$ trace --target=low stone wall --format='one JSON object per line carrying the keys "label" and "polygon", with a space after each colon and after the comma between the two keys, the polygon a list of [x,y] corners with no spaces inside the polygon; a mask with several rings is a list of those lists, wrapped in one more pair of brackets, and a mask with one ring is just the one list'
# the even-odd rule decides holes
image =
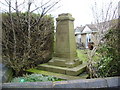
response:
{"label": "low stone wall", "polygon": [[107,77],[109,78],[105,78],[91,79],[87,79],[71,80],[65,81],[49,82],[33,82],[17,83],[4,83],[2,84],[2,88],[5,89],[10,88],[8,89],[13,88],[81,88],[87,90],[85,89],[95,88],[99,89],[97,88],[120,88],[120,77]]}
{"label": "low stone wall", "polygon": [[2,73],[0,75],[1,79],[0,77],[0,82],[4,83],[10,81],[12,79],[13,73],[12,69],[5,66],[4,64],[0,63],[0,67],[1,69],[0,73]]}

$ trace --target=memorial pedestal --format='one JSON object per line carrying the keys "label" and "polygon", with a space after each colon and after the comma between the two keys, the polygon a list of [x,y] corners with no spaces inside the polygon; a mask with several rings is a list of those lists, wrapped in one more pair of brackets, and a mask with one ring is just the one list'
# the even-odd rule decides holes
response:
{"label": "memorial pedestal", "polygon": [[39,69],[48,71],[60,73],[70,75],[78,75],[83,72],[86,67],[86,64],[82,64],[82,61],[78,59],[76,51],[76,45],[75,38],[74,29],[74,25],[73,23],[74,19],[71,14],[67,13],[65,14],[60,14],[58,18],[56,19],[57,21],[56,31],[56,35],[55,50],[54,50],[55,52],[53,57],[49,62],[45,64],[39,65]]}

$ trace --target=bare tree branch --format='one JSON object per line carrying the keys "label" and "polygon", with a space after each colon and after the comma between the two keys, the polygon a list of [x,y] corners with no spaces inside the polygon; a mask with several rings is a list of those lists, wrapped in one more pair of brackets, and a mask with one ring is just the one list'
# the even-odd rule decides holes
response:
{"label": "bare tree branch", "polygon": [[7,7],[9,7],[9,5],[7,5],[1,1],[0,2],[0,3]]}
{"label": "bare tree branch", "polygon": [[[39,19],[34,23],[33,24],[31,27],[35,26],[35,24],[36,26],[38,22],[39,23],[44,15],[47,15],[45,14],[49,12],[47,11],[49,11],[57,4],[62,0],[57,0],[59,1],[52,3],[54,4],[50,4],[48,3],[52,0],[49,0],[49,1],[42,5],[41,7],[42,11],[41,10],[42,14],[41,12]],[[43,6],[44,6],[44,7],[43,8]],[[39,8],[38,7],[38,9],[39,9]]]}
{"label": "bare tree branch", "polygon": [[31,0],[29,0],[28,5],[28,13],[27,11],[28,17],[28,59],[30,57],[29,52],[30,54],[31,47],[30,42],[31,44],[31,24],[30,23],[31,19],[30,10],[32,4],[33,3],[29,1]]}
{"label": "bare tree branch", "polygon": [[112,3],[111,1],[106,12],[105,20],[103,21],[107,21],[108,15],[112,5]]}
{"label": "bare tree branch", "polygon": [[9,11],[11,23],[11,27],[13,31],[14,41],[14,59],[16,59],[16,45],[17,41],[16,43],[16,37],[14,28],[13,24],[14,26],[13,19],[11,9],[11,0],[9,0]]}
{"label": "bare tree branch", "polygon": [[[3,13],[4,20],[2,24],[3,25],[4,25],[3,31],[5,32],[4,35],[3,41],[2,42],[4,46],[4,58],[5,58],[9,58],[4,61],[7,62],[17,73],[14,74],[18,75],[18,72],[24,71],[26,69],[31,66],[35,65],[36,61],[38,62],[37,59],[44,58],[45,58],[45,56],[41,56],[47,53],[45,51],[49,51],[47,54],[51,53],[48,49],[51,44],[50,39],[52,42],[51,36],[53,32],[53,18],[51,17],[46,17],[48,18],[43,17],[55,6],[55,3],[51,3],[52,0],[49,1],[38,7],[34,2],[30,2],[26,3],[25,0],[24,1],[24,2],[19,4],[19,2],[18,0],[14,0],[12,3],[12,0],[9,0],[9,2],[6,0],[5,4],[6,6],[9,10],[6,11],[6,13]],[[21,9],[24,4],[26,5],[24,10],[22,11]],[[32,13],[35,11],[39,11],[39,13],[37,14]],[[36,5],[35,6],[33,10],[31,10],[32,5]],[[29,66],[25,65],[27,64],[31,65]],[[52,26],[48,26],[48,24],[50,25]],[[50,48],[51,50],[51,47]],[[47,50],[46,49],[47,47]],[[44,51],[44,54],[43,52]],[[33,59],[35,60],[32,60]],[[29,61],[30,60],[32,61]]]}
{"label": "bare tree branch", "polygon": [[105,8],[100,9],[98,13],[97,9],[98,10],[96,1],[93,8],[92,6],[93,15],[96,23],[97,30],[98,28],[97,36],[97,40],[96,44],[93,49],[93,50],[90,51],[90,50],[87,51],[88,55],[88,64],[89,62],[88,66],[91,79],[93,77],[98,77],[97,73],[96,72],[93,67],[94,67],[94,62],[93,57],[96,53],[97,49],[98,51],[99,45],[100,45],[102,40],[104,36],[108,31],[107,29],[111,28],[111,26],[109,25],[112,21],[112,19],[116,19],[113,17],[115,17],[117,8],[115,7],[115,9],[113,9],[114,7],[112,7],[112,2],[109,3],[106,11]]}
{"label": "bare tree branch", "polygon": [[20,4],[17,6],[19,7],[25,3],[25,0]]}

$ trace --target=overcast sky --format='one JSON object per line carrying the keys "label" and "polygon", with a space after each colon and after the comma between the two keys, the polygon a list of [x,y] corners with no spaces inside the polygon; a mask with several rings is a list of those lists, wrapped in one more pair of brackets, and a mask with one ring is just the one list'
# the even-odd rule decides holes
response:
{"label": "overcast sky", "polygon": [[[49,12],[50,14],[56,18],[57,18],[58,14],[65,13],[71,13],[72,15],[75,19],[74,23],[74,27],[76,27],[81,25],[90,24],[92,22],[94,22],[93,17],[92,11],[92,7],[94,7],[94,2],[96,1],[98,8],[97,7],[98,11],[103,7],[108,6],[111,1],[113,2],[113,6],[117,4],[119,0],[61,0],[58,5],[59,6],[61,7],[57,8],[54,8],[56,9],[51,12]],[[34,0],[39,7],[40,3],[38,2],[44,1],[42,2],[48,1],[50,0],[48,0]],[[17,1],[21,2],[24,0],[19,0]],[[57,1],[55,0],[51,0],[52,1]],[[0,0],[3,1],[5,0]],[[11,0],[14,1],[16,0]],[[3,7],[2,5],[1,7]]]}
{"label": "overcast sky", "polygon": [[61,7],[53,12],[53,14],[56,18],[58,14],[63,13],[71,13],[74,18],[75,18],[74,25],[76,27],[81,25],[90,24],[92,22],[94,22],[93,17],[92,11],[92,7],[94,7],[94,5],[95,1],[96,1],[99,11],[101,9],[99,8],[105,7],[103,8],[108,7],[109,3],[112,1],[114,6],[115,5],[120,1],[120,0],[67,0],[62,0],[60,4],[61,6]]}

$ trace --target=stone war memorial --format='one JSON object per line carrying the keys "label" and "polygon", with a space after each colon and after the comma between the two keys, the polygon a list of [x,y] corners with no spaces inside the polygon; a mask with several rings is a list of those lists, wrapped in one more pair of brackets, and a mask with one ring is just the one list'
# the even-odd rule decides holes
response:
{"label": "stone war memorial", "polygon": [[62,13],[64,14],[60,14],[56,20],[57,21],[56,28],[56,35],[55,48],[53,58],[47,63],[39,65],[38,69],[43,70],[51,72],[59,73],[69,75],[75,76],[78,75],[84,71],[85,71],[86,67],[86,63],[85,65],[77,56],[76,47],[74,31],[74,19],[71,14],[67,13]]}

